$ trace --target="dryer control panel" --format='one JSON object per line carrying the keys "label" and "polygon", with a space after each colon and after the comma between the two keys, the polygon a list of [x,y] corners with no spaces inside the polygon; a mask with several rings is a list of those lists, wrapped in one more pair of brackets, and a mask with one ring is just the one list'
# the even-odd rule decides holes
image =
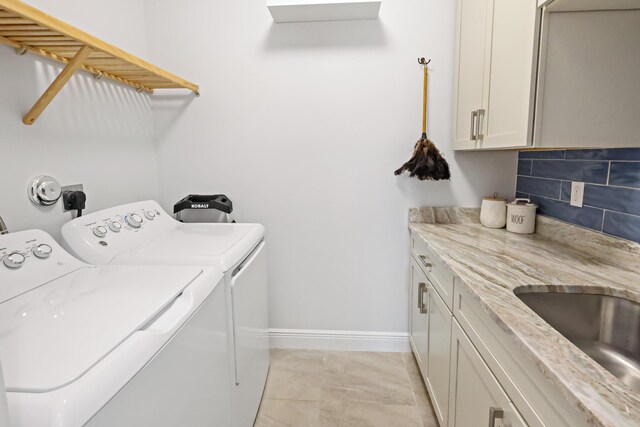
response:
{"label": "dryer control panel", "polygon": [[114,214],[110,217],[106,217],[107,212],[101,211],[99,216],[104,218],[91,218],[90,222],[86,222],[86,217],[81,217],[78,222],[83,222],[85,229],[90,230],[93,235],[98,239],[102,239],[113,233],[119,233],[123,231],[132,231],[136,232],[142,230],[150,223],[163,215],[159,209],[144,209],[132,210],[125,213]]}
{"label": "dryer control panel", "polygon": [[93,264],[103,265],[108,264],[117,256],[132,250],[151,241],[158,236],[176,228],[178,222],[162,209],[156,201],[145,201],[120,206],[103,210],[77,218],[64,225],[62,229],[63,245],[69,252],[82,259]]}
{"label": "dryer control panel", "polygon": [[87,265],[73,257],[68,253],[46,232],[39,230],[30,230],[3,235],[0,235],[0,303],[29,291],[48,282]]}

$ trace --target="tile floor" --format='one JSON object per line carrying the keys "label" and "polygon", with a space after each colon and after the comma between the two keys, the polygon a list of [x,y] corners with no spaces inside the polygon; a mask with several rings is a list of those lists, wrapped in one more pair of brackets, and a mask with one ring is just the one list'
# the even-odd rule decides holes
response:
{"label": "tile floor", "polygon": [[270,372],[255,427],[439,427],[415,360],[411,353],[337,352],[331,351],[296,350],[273,350]]}

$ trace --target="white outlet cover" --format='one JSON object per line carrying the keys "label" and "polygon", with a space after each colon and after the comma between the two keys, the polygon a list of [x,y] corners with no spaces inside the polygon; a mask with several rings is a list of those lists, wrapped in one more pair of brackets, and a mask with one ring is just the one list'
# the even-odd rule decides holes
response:
{"label": "white outlet cover", "polygon": [[570,202],[571,206],[579,207],[583,207],[584,188],[585,184],[584,182],[572,182],[571,191],[571,195]]}

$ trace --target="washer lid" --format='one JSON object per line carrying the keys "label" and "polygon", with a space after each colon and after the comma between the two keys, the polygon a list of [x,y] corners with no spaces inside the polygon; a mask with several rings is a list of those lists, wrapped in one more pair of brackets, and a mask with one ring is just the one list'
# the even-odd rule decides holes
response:
{"label": "washer lid", "polygon": [[7,391],[22,392],[45,392],[60,388],[76,380],[136,331],[148,323],[177,297],[191,283],[202,273],[201,269],[190,267],[149,267],[109,266],[100,268],[90,267],[82,268],[17,297],[0,305],[0,357]]}
{"label": "washer lid", "polygon": [[138,264],[169,264],[215,266],[226,272],[242,261],[261,240],[264,236],[264,227],[259,224],[184,224],[180,223],[175,229],[158,237],[153,240],[115,258],[114,263]]}

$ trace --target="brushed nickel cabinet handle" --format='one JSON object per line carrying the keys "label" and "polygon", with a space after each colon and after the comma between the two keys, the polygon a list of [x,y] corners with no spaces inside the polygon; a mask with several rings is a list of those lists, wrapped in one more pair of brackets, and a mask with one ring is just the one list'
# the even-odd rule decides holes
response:
{"label": "brushed nickel cabinet handle", "polygon": [[426,283],[419,283],[418,290],[419,293],[418,298],[418,307],[417,307],[420,311],[420,313],[423,313],[423,302],[424,290],[426,286]]}
{"label": "brushed nickel cabinet handle", "polygon": [[489,413],[489,427],[502,427],[504,423],[500,422],[498,425],[497,421],[499,420],[502,421],[504,417],[504,412],[501,408],[491,407]]}
{"label": "brushed nickel cabinet handle", "polygon": [[433,266],[433,264],[427,261],[428,258],[424,255],[419,255],[419,258],[424,266],[426,268],[430,270]]}
{"label": "brushed nickel cabinet handle", "polygon": [[484,136],[482,132],[483,130],[483,124],[486,111],[483,109],[479,109],[477,112],[476,136],[476,140],[483,141]]}
{"label": "brushed nickel cabinet handle", "polygon": [[476,133],[477,123],[478,111],[476,110],[471,112],[471,121],[470,136],[470,140],[474,141],[477,140]]}
{"label": "brushed nickel cabinet handle", "polygon": [[423,303],[420,312],[422,314],[426,314],[429,312],[430,296],[430,295],[426,287],[426,286],[422,289],[423,295],[424,295],[425,291],[427,296],[426,305],[424,301],[424,296],[422,297]]}

